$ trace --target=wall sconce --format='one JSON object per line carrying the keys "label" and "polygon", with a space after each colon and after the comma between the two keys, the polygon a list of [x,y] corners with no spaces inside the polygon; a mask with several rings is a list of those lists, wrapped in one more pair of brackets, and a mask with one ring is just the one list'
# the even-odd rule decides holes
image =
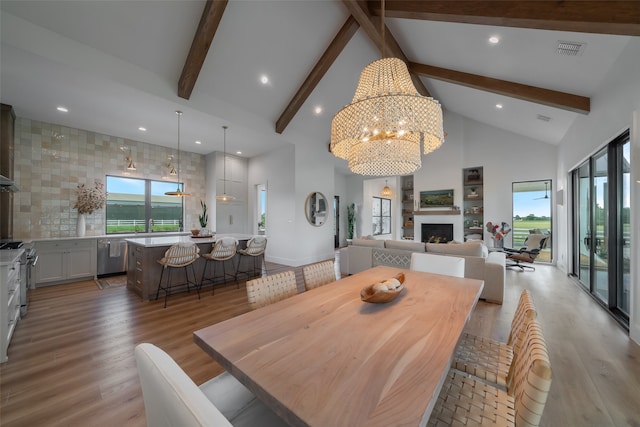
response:
{"label": "wall sconce", "polygon": [[132,159],[131,152],[131,148],[123,146],[120,147],[120,149],[128,154],[125,157],[125,161],[128,163],[126,169],[131,171],[135,171],[136,167]]}
{"label": "wall sconce", "polygon": [[172,164],[172,161],[174,157],[173,155],[169,155],[168,157],[168,161],[169,161],[166,165],[166,166],[169,170],[169,175],[175,176],[176,174],[177,176],[177,172],[175,168]]}

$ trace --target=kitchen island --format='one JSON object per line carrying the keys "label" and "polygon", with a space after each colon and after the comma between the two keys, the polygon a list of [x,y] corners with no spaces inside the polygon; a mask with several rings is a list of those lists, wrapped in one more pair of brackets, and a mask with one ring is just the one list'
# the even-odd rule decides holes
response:
{"label": "kitchen island", "polygon": [[[248,241],[255,236],[248,234],[217,234],[211,237],[171,236],[151,236],[126,239],[128,247],[127,272],[127,288],[139,295],[145,301],[155,299],[156,294],[163,267],[157,261],[163,257],[167,249],[175,244],[196,243],[200,250],[200,255],[211,252],[212,244],[224,237],[232,237],[238,240],[238,248],[245,248]],[[198,284],[200,282],[205,264],[204,258],[200,258],[193,264]],[[184,270],[172,275],[172,284],[185,283]],[[233,266],[238,265],[235,258],[228,262],[233,261]]]}

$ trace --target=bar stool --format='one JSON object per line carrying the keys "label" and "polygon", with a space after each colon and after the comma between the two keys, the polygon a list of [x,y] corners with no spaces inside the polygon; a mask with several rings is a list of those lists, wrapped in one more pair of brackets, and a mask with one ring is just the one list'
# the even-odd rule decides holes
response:
{"label": "bar stool", "polygon": [[[166,309],[167,299],[172,287],[187,285],[187,291],[190,292],[189,284],[193,284],[197,291],[199,296],[199,291],[195,272],[193,264],[199,256],[199,247],[195,244],[192,243],[188,244],[177,244],[170,247],[165,253],[164,257],[156,261],[163,266],[156,296],[157,301],[161,290],[165,292],[164,308]],[[186,282],[181,284],[173,285],[171,281],[171,272],[173,268],[184,268],[186,278]],[[191,266],[193,277],[193,282],[189,281],[188,266]],[[165,272],[168,268],[167,281],[163,287],[162,283]]]}
{"label": "bar stool", "polygon": [[[239,254],[235,280],[237,281],[238,277],[238,274],[246,274],[247,278],[258,275],[256,272],[261,270],[267,243],[267,238],[263,236],[255,236],[248,241],[246,249],[240,249],[236,251]],[[240,270],[242,259],[249,256],[253,264],[253,268],[250,273],[248,268],[245,270]],[[268,275],[265,262],[264,268]],[[260,263],[258,266],[258,259]]]}
{"label": "bar stool", "polygon": [[[211,253],[203,254],[202,256],[205,260],[205,264],[200,285],[201,288],[206,282],[212,283],[212,288],[215,288],[215,280],[216,264],[221,263],[223,271],[222,280],[222,284],[226,283],[227,276],[235,278],[237,274],[227,274],[226,272],[225,265],[226,261],[231,260],[236,254],[238,242],[235,238],[229,237],[225,237],[218,240],[213,244]],[[213,271],[211,276],[207,278],[206,273],[211,260],[213,263]],[[211,294],[213,294],[215,289],[213,289]]]}

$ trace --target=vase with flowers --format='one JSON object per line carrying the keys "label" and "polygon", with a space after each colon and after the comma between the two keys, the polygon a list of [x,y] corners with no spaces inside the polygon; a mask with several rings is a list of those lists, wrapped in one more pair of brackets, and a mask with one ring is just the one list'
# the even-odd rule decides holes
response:
{"label": "vase with flowers", "polygon": [[104,191],[104,184],[98,180],[94,180],[94,187],[88,187],[83,184],[79,184],[76,190],[77,196],[77,200],[74,206],[78,211],[77,234],[79,237],[83,237],[86,231],[85,218],[85,214],[90,214],[103,207],[106,201],[106,195]]}
{"label": "vase with flowers", "polygon": [[492,234],[493,244],[494,248],[504,248],[504,239],[507,234],[512,230],[509,224],[503,221],[500,225],[491,222],[487,222],[486,227],[487,231]]}

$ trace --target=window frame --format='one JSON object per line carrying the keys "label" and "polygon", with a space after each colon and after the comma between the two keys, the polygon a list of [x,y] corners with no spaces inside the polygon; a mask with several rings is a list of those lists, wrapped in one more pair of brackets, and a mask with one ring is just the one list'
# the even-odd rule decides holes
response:
{"label": "window frame", "polygon": [[[150,229],[150,222],[153,218],[152,199],[151,189],[153,183],[157,183],[165,185],[169,184],[173,187],[177,184],[179,188],[183,188],[183,183],[170,182],[162,180],[123,176],[115,175],[105,175],[105,188],[107,195],[107,201],[105,204],[105,235],[112,235],[138,233],[138,232],[147,233],[152,233],[154,229]],[[144,192],[142,195],[144,199],[144,226],[142,230],[138,230],[138,227],[134,221],[133,230],[117,231],[109,232],[109,222],[108,218],[109,202],[109,179],[112,178],[126,180],[134,180],[144,183]],[[178,197],[180,200],[180,216],[177,231],[184,231],[185,208],[184,197]]]}
{"label": "window frame", "polygon": [[[372,235],[377,236],[384,235],[388,235],[392,234],[392,212],[391,199],[377,196],[372,196]],[[384,218],[388,218],[389,229],[385,233],[384,226],[381,226],[380,232],[376,232],[375,227],[375,219],[379,219],[379,224],[384,225]],[[373,215],[374,211],[374,205],[379,202],[379,211],[381,213],[377,216]],[[383,203],[388,203],[388,216],[384,214]]]}

